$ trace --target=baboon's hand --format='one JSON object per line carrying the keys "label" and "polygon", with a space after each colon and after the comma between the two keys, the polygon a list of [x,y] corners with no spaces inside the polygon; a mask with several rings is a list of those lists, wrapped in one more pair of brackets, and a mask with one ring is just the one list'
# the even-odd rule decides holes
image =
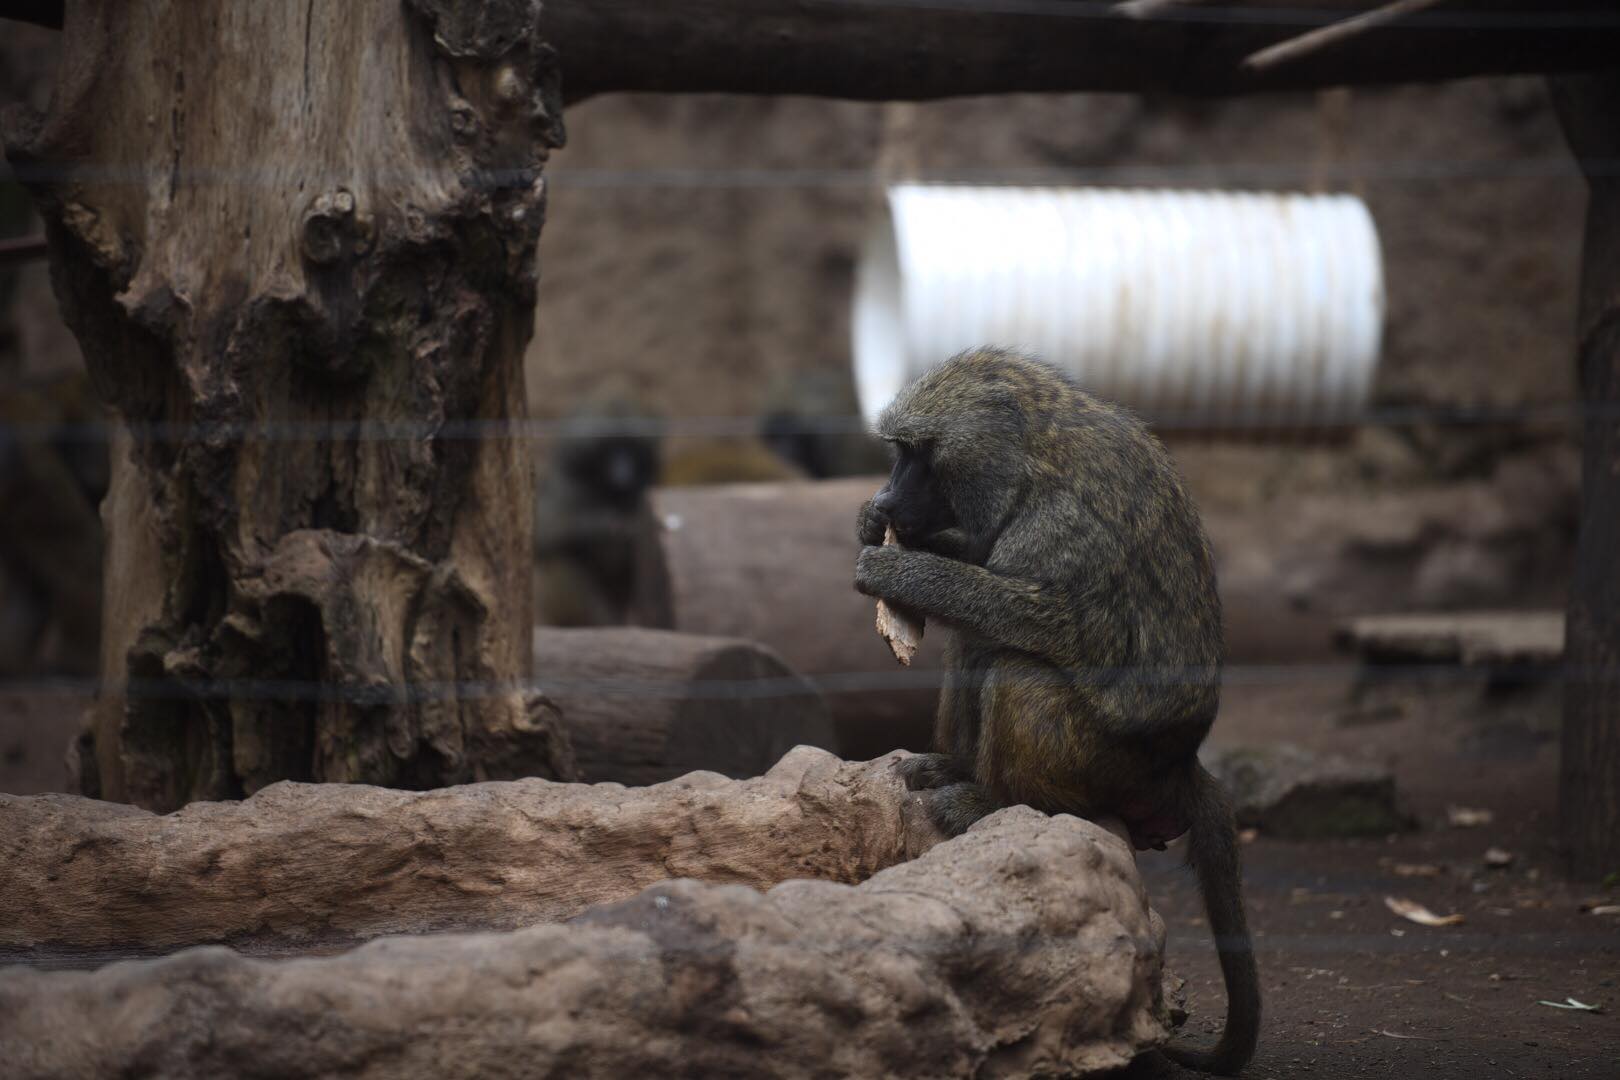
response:
{"label": "baboon's hand", "polygon": [[860,593],[880,598],[892,598],[897,590],[902,561],[908,553],[897,545],[865,545],[858,557],[856,566],[855,587]]}
{"label": "baboon's hand", "polygon": [[874,506],[874,500],[868,500],[860,509],[857,519],[857,537],[863,546],[882,545],[888,524],[888,517]]}

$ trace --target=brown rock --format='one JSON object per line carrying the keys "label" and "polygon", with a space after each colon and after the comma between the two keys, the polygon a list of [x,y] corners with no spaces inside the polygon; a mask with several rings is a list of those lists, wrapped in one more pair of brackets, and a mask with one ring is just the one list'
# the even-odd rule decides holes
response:
{"label": "brown rock", "polygon": [[573,917],[592,904],[622,900],[659,881],[678,876],[763,889],[798,876],[853,883],[923,850],[938,839],[891,768],[895,757],[848,764],[821,750],[801,746],[763,777],[739,782],[702,772],[648,788],[569,784],[534,779],[479,784],[419,793],[356,785],[275,784],[243,802],[193,804],[164,817],[125,805],[57,795],[0,799],[0,959],[82,954],[121,955],[216,941],[272,950],[430,930],[507,929]]}
{"label": "brown rock", "polygon": [[1205,748],[1200,754],[1201,763],[1222,782],[1230,795],[1240,826],[1257,828],[1269,836],[1298,839],[1349,836],[1380,836],[1410,828],[1412,822],[1397,807],[1393,774],[1384,767],[1335,755],[1319,754],[1289,744],[1259,747]]}
{"label": "brown rock", "polygon": [[12,969],[0,975],[0,1041],[18,1078],[98,1077],[139,1071],[175,1079],[239,1075],[249,1061],[256,1076],[433,1078],[492,1076],[1026,1076],[1097,1072],[1119,1066],[1163,1039],[1166,1012],[1160,987],[1163,926],[1151,914],[1127,844],[1090,823],[1014,807],[985,820],[961,837],[853,888],[824,881],[791,881],[762,894],[726,885],[673,881],[564,925],[506,933],[383,940],[335,957],[267,961],[212,947],[87,973]]}

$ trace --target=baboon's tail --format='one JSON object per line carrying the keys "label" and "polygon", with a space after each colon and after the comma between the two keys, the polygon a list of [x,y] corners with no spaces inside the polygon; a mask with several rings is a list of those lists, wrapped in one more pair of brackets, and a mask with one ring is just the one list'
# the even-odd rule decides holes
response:
{"label": "baboon's tail", "polygon": [[1175,1062],[1189,1068],[1222,1075],[1235,1075],[1251,1060],[1257,1044],[1261,1005],[1258,975],[1242,899],[1240,861],[1234,813],[1220,784],[1200,765],[1193,764],[1192,807],[1188,860],[1199,880],[1208,920],[1212,930],[1225,982],[1228,1009],[1224,1032],[1212,1051],[1197,1051],[1175,1046],[1164,1051]]}

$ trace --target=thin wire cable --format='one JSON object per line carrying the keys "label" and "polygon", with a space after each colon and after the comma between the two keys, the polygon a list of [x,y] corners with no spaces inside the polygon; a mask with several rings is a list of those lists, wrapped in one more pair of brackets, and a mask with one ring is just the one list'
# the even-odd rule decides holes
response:
{"label": "thin wire cable", "polygon": [[[1114,186],[1223,187],[1239,185],[1444,182],[1466,180],[1527,180],[1620,175],[1620,159],[1597,158],[1581,160],[1565,154],[1540,157],[1462,161],[1424,158],[1326,162],[1295,161],[1180,164],[1112,164],[1061,166],[957,166],[922,170],[907,180],[927,184],[989,186]],[[569,166],[563,157],[546,174],[551,190],[599,191],[684,190],[866,189],[883,185],[885,178],[871,169],[641,167]]]}
{"label": "thin wire cable", "polygon": [[[534,679],[431,681],[376,685],[358,685],[302,679],[245,679],[133,678],[113,688],[113,692],[137,701],[250,701],[347,704],[370,707],[501,698],[516,693],[718,701],[771,700],[804,695],[806,682],[825,694],[938,690],[944,677],[941,669],[896,669],[892,671],[864,671],[720,680],[696,680],[617,677],[539,677]],[[1222,687],[1294,685],[1346,680],[1374,686],[1490,683],[1499,687],[1546,685],[1620,685],[1620,672],[1558,663],[1520,663],[1483,667],[1454,664],[1344,661],[1292,664],[1235,664],[1223,666],[1219,680]],[[1124,685],[1162,686],[1207,685],[1207,675],[1184,668],[1113,668],[1065,669],[1033,664],[1019,673],[1020,682],[1067,686]],[[0,696],[97,696],[103,689],[99,678],[0,679]],[[952,681],[957,686],[975,685],[972,673]]]}
{"label": "thin wire cable", "polygon": [[[505,420],[487,419],[424,421],[365,420],[228,422],[76,422],[59,424],[0,422],[0,450],[6,442],[107,443],[122,426],[141,443],[176,443],[192,441],[214,445],[323,441],[368,442],[449,442],[499,440],[549,441],[612,438],[723,437],[756,437],[761,433],[759,416],[731,416],[582,418]],[[1467,427],[1528,424],[1567,425],[1620,419],[1620,402],[1565,401],[1511,406],[1388,406],[1366,410],[1350,427]],[[1159,430],[1232,431],[1296,430],[1297,422],[1262,418],[1216,420],[1199,413],[1150,417],[1150,426]],[[853,414],[783,419],[771,432],[796,435],[853,436],[871,433],[863,416]]]}
{"label": "thin wire cable", "polygon": [[[1463,160],[1418,157],[1339,161],[1251,161],[1168,164],[1129,163],[1063,166],[948,166],[922,170],[909,179],[926,183],[998,186],[1120,185],[1203,186],[1457,181],[1568,178],[1620,175],[1620,158],[1585,158],[1563,154],[1534,157]],[[543,175],[550,190],[727,190],[803,188],[862,189],[880,187],[887,179],[875,168],[783,168],[655,166],[645,167],[569,166],[565,151]],[[0,178],[27,184],[54,184],[68,181],[101,185],[146,185],[152,176],[160,174],[192,187],[243,187],[281,186],[288,166],[181,167],[178,171],[130,166],[64,165],[25,163],[0,171]],[[535,181],[537,170],[486,170],[457,176],[457,183],[472,190],[500,190]],[[331,164],[322,170],[350,182],[380,187],[420,177],[422,170],[357,170]]]}

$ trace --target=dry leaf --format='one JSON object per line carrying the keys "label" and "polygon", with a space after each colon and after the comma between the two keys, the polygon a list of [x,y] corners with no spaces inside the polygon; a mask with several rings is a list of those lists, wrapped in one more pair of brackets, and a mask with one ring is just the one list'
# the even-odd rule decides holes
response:
{"label": "dry leaf", "polygon": [[1597,1012],[1601,1011],[1601,1006],[1584,1003],[1572,997],[1567,997],[1564,1003],[1555,1002],[1541,999],[1538,1004],[1560,1009]]}
{"label": "dry leaf", "polygon": [[1500,869],[1510,866],[1515,861],[1515,854],[1494,846],[1487,849],[1484,855],[1484,862],[1488,867]]}
{"label": "dry leaf", "polygon": [[1433,877],[1441,874],[1441,866],[1425,863],[1421,864],[1403,863],[1395,863],[1392,868],[1393,872],[1398,876],[1405,877]]}
{"label": "dry leaf", "polygon": [[[896,659],[903,666],[909,666],[918,650],[924,630],[924,623],[906,617],[893,609],[885,601],[878,599],[876,606],[876,629],[888,644]],[[892,524],[886,530],[883,544],[888,545],[898,543]]]}
{"label": "dry leaf", "polygon": [[1393,913],[1408,920],[1424,926],[1441,927],[1464,923],[1464,916],[1458,912],[1445,916],[1438,916],[1424,906],[1408,899],[1386,896],[1384,901],[1387,908]]}
{"label": "dry leaf", "polygon": [[1447,811],[1448,823],[1454,827],[1476,827],[1490,824],[1494,818],[1493,812],[1488,809],[1453,806],[1448,806]]}

